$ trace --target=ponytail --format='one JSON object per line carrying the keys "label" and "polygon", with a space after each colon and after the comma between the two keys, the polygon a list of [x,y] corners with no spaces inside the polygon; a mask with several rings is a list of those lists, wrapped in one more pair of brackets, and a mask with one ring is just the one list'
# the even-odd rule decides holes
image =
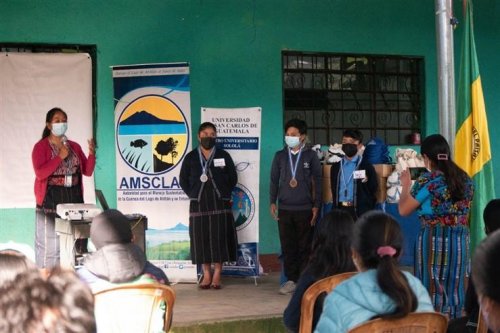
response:
{"label": "ponytail", "polygon": [[436,164],[438,169],[443,172],[447,186],[449,192],[453,201],[458,201],[464,199],[465,195],[465,188],[466,180],[468,177],[466,173],[451,160],[443,160],[445,161],[438,160]]}
{"label": "ponytail", "polygon": [[404,274],[400,271],[397,261],[401,252],[403,241],[402,231],[398,223],[394,218],[387,214],[379,211],[372,211],[362,215],[356,223],[353,244],[354,250],[360,255],[363,266],[367,269],[376,269],[377,282],[382,291],[395,303],[395,307],[394,311],[390,313],[380,314],[378,317],[400,318],[416,310],[418,306],[418,302],[417,298]]}
{"label": "ponytail", "polygon": [[457,165],[451,160],[450,149],[448,143],[442,135],[438,134],[434,134],[426,137],[421,144],[421,154],[426,155],[429,160],[431,160],[439,171],[443,172],[446,184],[451,197],[454,202],[464,199],[465,195],[465,186],[468,175]]}
{"label": "ponytail", "polygon": [[395,258],[389,256],[385,256],[380,258],[377,270],[377,281],[382,291],[390,297],[394,302],[396,306],[393,313],[379,315],[383,318],[398,318],[406,316],[407,314],[416,310],[418,305],[418,301],[405,276],[399,269]]}

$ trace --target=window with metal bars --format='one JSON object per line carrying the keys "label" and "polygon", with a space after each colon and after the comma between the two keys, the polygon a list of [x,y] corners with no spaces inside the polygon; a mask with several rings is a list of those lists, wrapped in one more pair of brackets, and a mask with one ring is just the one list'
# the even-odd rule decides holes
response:
{"label": "window with metal bars", "polygon": [[308,135],[311,143],[328,145],[341,142],[343,129],[356,128],[363,133],[365,144],[371,137],[379,137],[389,144],[394,145],[411,144],[412,133],[420,133],[423,98],[424,66],[423,57],[405,56],[317,53],[290,51],[282,51],[284,122],[295,117],[304,120],[308,123]]}

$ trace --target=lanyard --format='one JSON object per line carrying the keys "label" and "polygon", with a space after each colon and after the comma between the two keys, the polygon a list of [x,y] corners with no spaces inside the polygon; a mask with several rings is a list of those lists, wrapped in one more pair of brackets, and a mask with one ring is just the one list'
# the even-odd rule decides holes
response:
{"label": "lanyard", "polygon": [[[344,186],[344,196],[347,197],[348,195],[348,191],[347,186],[354,174],[354,172],[352,173],[351,174],[347,180],[346,182],[343,166],[344,160],[344,158],[342,158],[341,161],[341,170],[342,179]],[[356,164],[354,171],[356,171],[360,164],[362,159],[362,157],[360,156],[358,161]]]}
{"label": "lanyard", "polygon": [[301,147],[299,150],[299,152],[294,166],[292,159],[291,149],[289,147],[288,151],[290,166],[292,175],[292,179],[296,179],[296,175],[297,169],[300,159],[303,147],[302,145]]}

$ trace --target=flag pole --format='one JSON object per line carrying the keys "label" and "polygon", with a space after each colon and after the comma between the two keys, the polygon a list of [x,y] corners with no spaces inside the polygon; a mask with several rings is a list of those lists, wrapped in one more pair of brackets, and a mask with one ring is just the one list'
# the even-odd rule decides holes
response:
{"label": "flag pole", "polygon": [[449,143],[452,155],[453,155],[456,130],[455,101],[454,59],[452,21],[452,0],[435,0],[436,29],[437,49],[438,81],[439,117],[439,128],[440,134],[444,136]]}

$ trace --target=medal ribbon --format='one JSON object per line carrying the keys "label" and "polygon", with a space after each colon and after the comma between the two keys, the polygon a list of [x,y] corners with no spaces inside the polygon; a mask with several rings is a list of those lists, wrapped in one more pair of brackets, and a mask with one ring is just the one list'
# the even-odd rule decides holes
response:
{"label": "medal ribbon", "polygon": [[210,154],[207,159],[208,160],[205,160],[201,151],[201,149],[202,148],[198,147],[199,158],[201,167],[202,167],[202,174],[207,174],[207,168],[210,161],[215,151],[215,146],[212,150]]}
{"label": "medal ribbon", "polygon": [[292,179],[295,179],[297,169],[300,159],[303,147],[302,145],[301,147],[299,150],[299,151],[295,165],[293,164],[291,150],[289,147],[288,151],[289,159],[292,176]]}

